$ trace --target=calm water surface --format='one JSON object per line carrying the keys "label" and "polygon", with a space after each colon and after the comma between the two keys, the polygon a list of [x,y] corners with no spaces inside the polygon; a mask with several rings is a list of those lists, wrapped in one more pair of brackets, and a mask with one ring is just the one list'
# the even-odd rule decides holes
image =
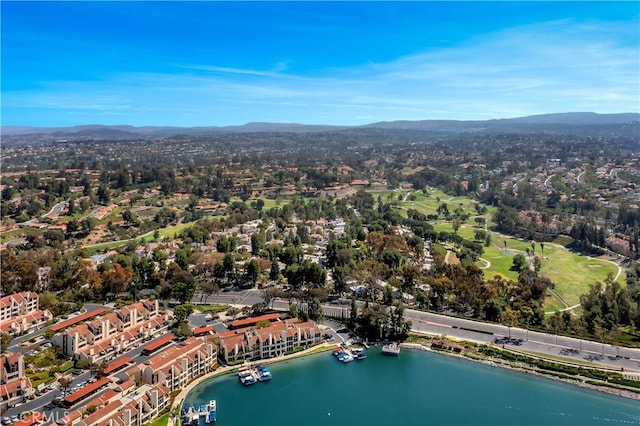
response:
{"label": "calm water surface", "polygon": [[270,365],[274,379],[246,387],[241,385],[236,375],[227,375],[209,380],[194,389],[186,398],[184,405],[201,404],[216,398],[218,406],[218,425],[283,425],[361,425],[365,426],[440,425],[640,425],[640,403],[525,374],[458,359],[435,353],[403,349],[399,357],[383,356],[378,348],[367,350],[367,359],[344,364],[337,361],[329,352]]}

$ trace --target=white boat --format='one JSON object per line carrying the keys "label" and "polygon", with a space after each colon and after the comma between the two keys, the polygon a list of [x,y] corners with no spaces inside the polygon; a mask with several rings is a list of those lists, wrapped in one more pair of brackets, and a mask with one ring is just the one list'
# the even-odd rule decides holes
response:
{"label": "white boat", "polygon": [[384,354],[391,355],[399,355],[400,351],[400,346],[396,343],[390,343],[386,345],[383,345],[382,349],[382,353]]}
{"label": "white boat", "polygon": [[207,423],[212,423],[217,421],[216,404],[216,400],[211,400],[209,403],[207,418],[206,417]]}

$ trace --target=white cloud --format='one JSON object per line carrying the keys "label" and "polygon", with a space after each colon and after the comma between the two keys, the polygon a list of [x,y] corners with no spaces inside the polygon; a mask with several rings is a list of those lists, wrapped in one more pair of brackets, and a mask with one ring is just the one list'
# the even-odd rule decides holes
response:
{"label": "white cloud", "polygon": [[292,61],[277,62],[269,71],[208,64],[180,66],[177,74],[138,73],[112,76],[106,80],[93,82],[56,82],[47,84],[41,93],[4,93],[4,107],[64,109],[125,112],[133,119],[147,120],[155,116],[156,122],[140,122],[135,124],[220,125],[258,121],[265,117],[279,121],[317,123],[320,116],[326,124],[358,124],[376,120],[441,118],[464,119],[482,119],[508,117],[554,111],[592,110],[599,112],[638,111],[640,95],[640,61],[637,47],[640,40],[638,20],[625,23],[595,23],[579,24],[569,21],[558,21],[515,28],[476,37],[458,46],[420,52],[385,63],[369,63],[347,69],[325,70],[299,75],[286,72]]}

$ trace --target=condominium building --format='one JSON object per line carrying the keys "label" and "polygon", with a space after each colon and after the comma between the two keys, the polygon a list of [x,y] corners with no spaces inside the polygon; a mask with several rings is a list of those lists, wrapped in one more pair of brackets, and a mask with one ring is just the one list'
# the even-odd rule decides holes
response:
{"label": "condominium building", "polygon": [[[65,417],[57,421],[57,425],[66,426],[138,426],[149,423],[170,405],[170,390],[162,384],[144,385],[136,388],[135,383],[129,380],[109,390],[99,397],[86,403],[82,408],[68,412]],[[84,408],[90,406],[98,408],[88,416],[83,415]]]}
{"label": "condominium building", "polygon": [[53,343],[60,347],[65,355],[77,359],[86,358],[91,364],[111,359],[119,354],[135,348],[152,339],[165,333],[170,325],[169,315],[160,312],[157,300],[153,301],[148,300],[135,303],[69,328],[56,334],[52,339]]}
{"label": "condominium building", "polygon": [[13,294],[0,298],[0,331],[14,335],[24,333],[41,326],[53,318],[52,314],[47,310],[40,310],[39,307],[38,295],[33,292],[22,292]]}
{"label": "condominium building", "polygon": [[205,338],[191,337],[182,342],[169,347],[142,364],[134,366],[125,372],[126,376],[133,377],[136,381],[150,384],[162,384],[172,391],[181,389],[194,379],[214,370],[217,365],[217,352],[214,344]]}
{"label": "condominium building", "polygon": [[11,354],[0,356],[0,412],[3,413],[9,408],[25,401],[26,397],[30,395],[32,389],[30,381],[25,375],[24,359],[22,354],[15,353]]}
{"label": "condominium building", "polygon": [[219,334],[219,344],[221,357],[226,363],[247,359],[264,359],[282,355],[301,347],[305,348],[320,342],[323,338],[320,328],[312,321],[303,322],[296,318],[281,321],[277,321],[264,328],[245,328]]}

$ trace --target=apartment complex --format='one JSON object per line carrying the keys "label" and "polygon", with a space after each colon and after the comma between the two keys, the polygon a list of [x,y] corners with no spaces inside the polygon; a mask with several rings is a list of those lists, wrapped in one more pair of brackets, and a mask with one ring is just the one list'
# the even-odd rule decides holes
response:
{"label": "apartment complex", "polygon": [[[65,417],[57,421],[57,425],[66,426],[137,426],[149,423],[170,405],[170,390],[162,384],[146,385],[136,388],[134,381],[128,380],[109,390],[97,398],[88,402],[81,408],[67,413]],[[88,416],[83,417],[84,408],[91,406],[98,408]]]}
{"label": "apartment complex", "polygon": [[170,325],[169,315],[160,312],[157,300],[146,300],[129,305],[69,328],[54,335],[52,342],[61,348],[65,355],[77,359],[86,358],[91,364],[111,359],[119,354],[137,347],[148,341],[165,333]]}
{"label": "apartment complex", "polygon": [[320,328],[312,321],[303,322],[296,318],[274,322],[266,327],[257,329],[253,328],[244,328],[219,334],[219,345],[222,358],[227,363],[239,360],[250,359],[264,359],[282,355],[301,347],[305,348],[318,343],[322,340],[322,334]]}
{"label": "apartment complex", "polygon": [[196,378],[214,370],[217,365],[217,351],[214,345],[205,338],[191,337],[182,342],[168,347],[142,364],[133,367],[125,371],[125,375],[132,377],[138,382],[142,382],[153,385],[162,384],[172,391],[181,389]]}
{"label": "apartment complex", "polygon": [[36,328],[40,327],[53,318],[52,314],[47,310],[40,310],[39,307],[38,295],[34,292],[20,292],[0,298],[0,331],[14,335],[22,334]]}
{"label": "apartment complex", "polygon": [[30,381],[25,375],[24,368],[24,360],[22,354],[13,353],[13,354],[4,355],[0,357],[0,413],[4,413],[8,408],[25,401],[26,397],[31,393],[32,389]]}

